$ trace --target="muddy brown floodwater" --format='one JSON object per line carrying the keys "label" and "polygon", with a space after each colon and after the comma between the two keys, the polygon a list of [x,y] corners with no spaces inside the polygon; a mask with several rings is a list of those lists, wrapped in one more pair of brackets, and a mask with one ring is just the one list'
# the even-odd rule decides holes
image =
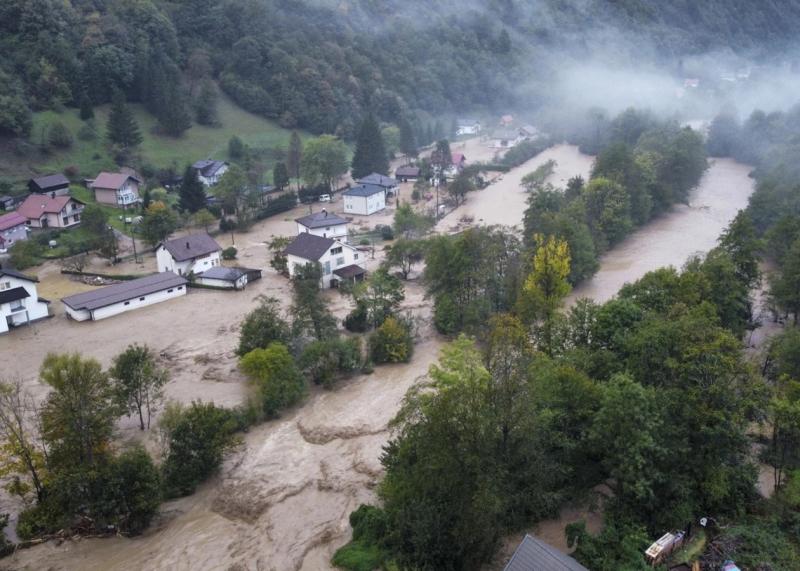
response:
{"label": "muddy brown floodwater", "polygon": [[[2,561],[4,565],[27,570],[208,570],[313,571],[330,569],[331,554],[349,539],[348,515],[359,503],[375,501],[375,487],[381,478],[380,453],[389,436],[387,425],[398,409],[407,389],[423,378],[444,342],[425,324],[410,364],[376,368],[375,373],[351,379],[330,392],[314,390],[305,403],[277,420],[257,426],[245,435],[243,444],[225,462],[220,474],[190,497],[164,504],[154,525],[143,537],[52,542],[22,551]],[[292,233],[292,217],[302,213],[302,208],[279,219],[269,219],[237,239],[242,264],[266,269],[264,279],[243,293],[193,291],[189,296],[97,323],[69,323],[57,306],[57,317],[0,339],[4,373],[21,376],[41,395],[46,391],[34,378],[42,357],[48,350],[79,350],[106,363],[130,341],[147,342],[162,352],[175,371],[167,393],[184,402],[196,397],[232,405],[246,396],[246,386],[236,370],[234,350],[240,320],[254,305],[257,294],[275,295],[288,306],[287,281],[270,271],[264,243],[273,234]],[[747,167],[719,160],[714,163],[687,206],[681,206],[635,234],[603,258],[599,274],[575,293],[603,300],[613,295],[622,284],[662,265],[682,265],[689,254],[709,248],[752,191]],[[588,176],[593,159],[571,146],[558,145],[508,173],[483,190],[470,195],[467,202],[440,222],[439,231],[453,231],[462,215],[472,216],[476,223],[520,225],[527,197],[518,185],[522,177],[550,158],[559,163],[549,181],[562,188],[571,175]],[[562,509],[562,517],[540,524],[537,530],[558,546],[564,524],[588,515],[583,507]],[[430,309],[419,283],[409,282],[405,307],[429,322]],[[52,267],[39,268],[43,289],[50,288],[57,294],[84,286],[61,279]],[[338,317],[347,312],[347,303],[337,294],[328,294]],[[121,423],[122,440],[138,437],[132,423]],[[475,140],[465,147],[473,159],[485,152]],[[591,528],[601,525],[601,516],[590,514]]]}

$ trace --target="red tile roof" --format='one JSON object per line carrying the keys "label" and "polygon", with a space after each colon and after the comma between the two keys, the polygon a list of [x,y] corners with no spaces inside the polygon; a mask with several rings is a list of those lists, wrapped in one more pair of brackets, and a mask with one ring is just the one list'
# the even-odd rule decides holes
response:
{"label": "red tile roof", "polygon": [[136,182],[140,182],[136,178],[128,174],[101,172],[96,178],[92,184],[93,189],[94,188],[117,190],[130,178],[134,179]]}
{"label": "red tile roof", "polygon": [[47,195],[32,194],[18,207],[17,212],[28,219],[34,219],[38,220],[44,213],[60,213],[69,202],[73,200],[80,203],[80,202],[68,195],[58,196],[54,198]]}
{"label": "red tile roof", "polygon": [[0,217],[0,231],[8,230],[17,226],[26,224],[28,218],[26,218],[17,212],[11,212]]}

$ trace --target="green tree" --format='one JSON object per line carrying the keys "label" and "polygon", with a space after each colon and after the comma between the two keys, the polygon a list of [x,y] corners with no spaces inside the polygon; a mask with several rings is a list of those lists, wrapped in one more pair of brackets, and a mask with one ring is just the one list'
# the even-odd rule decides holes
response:
{"label": "green tree", "polygon": [[276,416],[279,411],[298,402],[304,395],[306,391],[305,381],[286,346],[279,343],[272,343],[265,348],[253,350],[242,357],[240,361],[240,365],[243,371],[256,385],[264,413],[269,418]]}
{"label": "green tree", "polygon": [[206,207],[206,194],[205,187],[199,179],[197,170],[190,166],[186,166],[183,177],[179,190],[179,203],[181,210],[187,211],[191,213],[197,212]]}
{"label": "green tree", "polygon": [[467,193],[474,190],[475,187],[471,177],[465,170],[456,175],[453,181],[448,184],[447,191],[450,196],[454,201],[456,206],[462,203],[466,198]]}
{"label": "green tree", "polygon": [[272,256],[270,262],[270,266],[278,272],[285,275],[288,275],[288,258],[284,252],[291,240],[290,238],[283,236],[274,236],[268,243],[268,248]]}
{"label": "green tree", "polygon": [[452,165],[452,155],[449,142],[443,139],[436,142],[436,145],[431,154],[430,160],[437,173],[440,174]]}
{"label": "green tree", "polygon": [[[387,175],[389,168],[388,158],[380,128],[375,116],[369,115],[362,122],[356,140],[356,146],[352,161],[351,175],[355,181],[373,173]],[[308,151],[306,151],[306,160],[308,160]]]}
{"label": "green tree", "polygon": [[160,129],[166,134],[172,137],[179,137],[192,126],[192,118],[185,102],[186,96],[178,81],[166,81],[163,89],[163,93],[160,99],[156,113],[159,123]]}
{"label": "green tree", "polygon": [[415,240],[404,238],[399,238],[393,244],[386,257],[385,263],[388,268],[398,268],[404,280],[407,280],[414,266],[422,261],[424,257],[424,243],[419,240]]}
{"label": "green tree", "polygon": [[145,212],[142,221],[139,226],[143,238],[150,244],[154,246],[168,238],[177,228],[177,218],[170,208],[161,201],[156,201],[151,203]]}
{"label": "green tree", "polygon": [[2,462],[0,462],[0,474],[5,477],[22,475],[30,480],[30,484],[16,484],[15,491],[24,498],[31,485],[38,501],[43,500],[44,484],[46,473],[46,452],[38,435],[35,431],[39,424],[38,409],[32,397],[24,388],[22,381],[18,379],[11,382],[0,382],[0,438],[2,438]]}
{"label": "green tree", "polygon": [[138,534],[146,529],[156,514],[162,498],[160,473],[146,450],[140,444],[124,451],[113,459],[104,478],[105,482],[103,487],[111,493],[109,498],[100,497],[95,512],[104,514],[112,524],[125,533]]}
{"label": "green tree", "polygon": [[289,176],[289,172],[285,163],[281,162],[277,162],[273,169],[273,184],[281,191],[288,186],[290,181]]}
{"label": "green tree", "polygon": [[298,360],[298,366],[309,379],[316,384],[320,384],[327,388],[331,388],[337,378],[353,373],[358,369],[361,363],[361,344],[359,336],[346,339],[338,338],[325,341],[314,341],[308,344],[304,349]]}
{"label": "green tree", "polygon": [[535,249],[530,273],[524,281],[519,302],[519,312],[530,322],[537,320],[550,320],[553,316],[566,295],[570,292],[571,288],[567,279],[570,272],[570,255],[569,248],[566,242],[553,236],[535,235],[534,242],[538,245]]}
{"label": "green tree", "polygon": [[415,157],[418,155],[417,145],[413,129],[411,125],[406,119],[401,120],[399,125],[400,133],[400,137],[399,148],[401,153],[408,159]]}
{"label": "green tree", "polygon": [[158,409],[163,400],[163,388],[169,380],[169,372],[158,364],[154,353],[148,346],[129,345],[125,351],[115,357],[109,372],[111,378],[116,402],[128,415],[137,414],[140,422],[140,430],[150,429],[151,414]]}
{"label": "green tree", "polygon": [[424,215],[415,212],[411,205],[407,203],[399,204],[395,211],[394,220],[394,229],[396,233],[407,238],[418,237],[424,234],[432,228],[434,224],[433,219]]}
{"label": "green tree", "polygon": [[335,335],[336,321],[329,309],[327,303],[320,293],[320,283],[322,276],[322,269],[318,263],[309,263],[304,266],[296,269],[292,279],[293,301],[291,312],[293,318],[292,329],[294,338],[311,337],[321,342]]}
{"label": "green tree", "polygon": [[630,233],[633,227],[630,211],[630,197],[619,183],[601,177],[592,179],[586,186],[583,194],[586,206],[587,221],[595,239],[595,243],[601,251],[617,243]]}
{"label": "green tree", "polygon": [[51,146],[60,149],[65,149],[70,148],[73,144],[74,140],[72,135],[68,128],[61,122],[57,121],[51,125],[48,131],[48,141]]}
{"label": "green tree", "polygon": [[91,99],[88,96],[84,90],[81,94],[79,101],[79,115],[81,120],[86,121],[93,119],[95,115]]}
{"label": "green tree", "polygon": [[193,223],[198,226],[202,226],[206,233],[208,232],[211,225],[215,223],[217,219],[207,208],[202,208],[196,212],[193,217]]}
{"label": "green tree", "polygon": [[136,120],[131,111],[126,104],[125,97],[121,92],[117,91],[114,95],[107,125],[107,136],[110,142],[119,146],[125,150],[138,146],[143,140]]}
{"label": "green tree", "polygon": [[218,113],[217,109],[218,99],[218,94],[215,86],[213,82],[209,80],[205,80],[202,84],[198,95],[194,103],[195,118],[198,124],[208,126],[215,126],[218,122]]}
{"label": "green tree", "polygon": [[287,167],[289,176],[299,182],[301,175],[301,169],[303,149],[301,139],[296,131],[292,131],[290,138],[287,154]]}
{"label": "green tree", "polygon": [[413,354],[413,338],[408,324],[394,317],[388,316],[369,338],[370,357],[376,364],[408,362]]}
{"label": "green tree", "polygon": [[792,315],[794,324],[797,325],[800,314],[800,237],[791,245],[784,258],[783,265],[770,280],[770,294],[776,305],[788,314]]}
{"label": "green tree", "polygon": [[758,253],[762,247],[762,242],[757,238],[756,230],[749,215],[744,211],[739,211],[734,219],[719,238],[720,247],[729,254],[736,269],[736,277],[749,289],[755,286],[760,277]]}
{"label": "green tree", "polygon": [[228,143],[228,153],[229,157],[233,160],[240,160],[244,158],[246,154],[246,147],[242,140],[238,136],[234,135],[230,139]]}
{"label": "green tree", "polygon": [[389,317],[398,313],[401,303],[405,299],[404,288],[399,279],[389,274],[385,268],[380,268],[369,276],[367,280],[357,285],[353,291],[353,296],[357,305],[361,305],[366,309],[369,326],[374,329],[378,327]]}
{"label": "green tree", "polygon": [[241,325],[239,342],[236,352],[241,357],[256,349],[262,349],[274,342],[289,344],[291,337],[289,324],[281,316],[278,299],[261,296],[258,299],[259,303],[258,307],[249,313]]}
{"label": "green tree", "polygon": [[302,170],[302,178],[310,185],[322,184],[327,188],[333,190],[336,180],[347,172],[347,148],[343,141],[331,135],[322,135],[307,141],[303,149]]}
{"label": "green tree", "polygon": [[248,189],[248,181],[245,172],[237,165],[232,165],[222,176],[216,185],[212,189],[213,194],[220,199],[228,211],[234,211],[237,215],[241,212]]}

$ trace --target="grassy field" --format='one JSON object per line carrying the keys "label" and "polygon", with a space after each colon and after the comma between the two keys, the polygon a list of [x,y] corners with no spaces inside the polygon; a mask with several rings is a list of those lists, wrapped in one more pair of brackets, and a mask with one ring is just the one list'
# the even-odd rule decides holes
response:
{"label": "grassy field", "polygon": [[[90,123],[81,121],[75,108],[58,113],[50,111],[35,114],[29,149],[24,153],[15,153],[12,149],[0,147],[0,178],[9,179],[17,185],[35,174],[62,172],[69,167],[75,167],[82,178],[93,178],[101,170],[117,170],[105,139],[106,124],[109,106],[95,108],[95,119]],[[244,111],[222,95],[218,104],[219,126],[214,128],[195,125],[180,138],[165,137],[155,133],[156,119],[139,106],[132,105],[144,139],[140,149],[139,166],[144,165],[156,168],[174,167],[180,172],[188,164],[203,158],[227,159],[227,143],[235,134],[251,147],[268,149],[287,146],[291,132],[263,118]],[[70,149],[42,153],[38,150],[49,126],[56,121],[62,122],[72,134],[74,142]],[[78,135],[81,130],[87,131],[87,124],[94,127],[94,140],[84,140]]]}

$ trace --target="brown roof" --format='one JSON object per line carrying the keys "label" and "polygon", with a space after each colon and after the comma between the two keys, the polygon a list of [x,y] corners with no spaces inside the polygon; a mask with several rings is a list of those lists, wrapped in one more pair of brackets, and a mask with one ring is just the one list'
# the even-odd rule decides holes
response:
{"label": "brown roof", "polygon": [[406,166],[402,166],[397,168],[395,172],[395,176],[419,176],[420,172],[420,168],[408,165]]}
{"label": "brown roof", "polygon": [[283,254],[292,255],[308,260],[318,261],[335,242],[334,240],[317,236],[309,233],[300,233],[285,249]]}
{"label": "brown roof", "polygon": [[199,233],[169,240],[161,243],[156,249],[163,245],[176,262],[180,262],[200,257],[218,251],[222,249],[216,241],[212,237],[205,233]]}
{"label": "brown roof", "polygon": [[94,188],[117,190],[125,184],[128,179],[132,179],[139,184],[141,181],[132,175],[120,173],[115,173],[101,172],[96,178],[92,184],[93,189]]}
{"label": "brown roof", "polygon": [[24,202],[18,207],[17,212],[28,219],[39,219],[44,213],[60,213],[70,201],[74,201],[80,204],[84,203],[68,195],[57,196],[53,198],[47,195],[32,194],[28,196]]}
{"label": "brown roof", "polygon": [[26,224],[28,218],[26,218],[17,212],[12,212],[7,214],[0,216],[0,231],[8,230],[17,226]]}

